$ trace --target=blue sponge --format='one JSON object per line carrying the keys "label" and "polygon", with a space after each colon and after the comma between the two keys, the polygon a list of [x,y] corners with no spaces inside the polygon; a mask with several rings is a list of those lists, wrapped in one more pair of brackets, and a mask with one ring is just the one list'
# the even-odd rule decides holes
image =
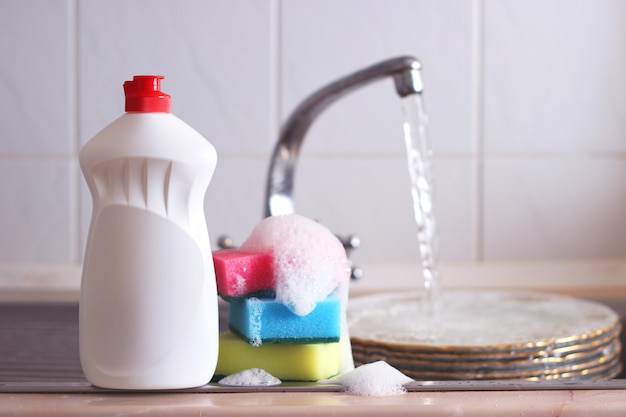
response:
{"label": "blue sponge", "polygon": [[247,340],[250,345],[259,345],[269,343],[294,344],[328,343],[339,342],[341,323],[341,302],[336,296],[329,296],[325,300],[318,302],[314,310],[306,316],[298,316],[281,303],[269,298],[250,298],[229,302],[229,326],[232,332]]}

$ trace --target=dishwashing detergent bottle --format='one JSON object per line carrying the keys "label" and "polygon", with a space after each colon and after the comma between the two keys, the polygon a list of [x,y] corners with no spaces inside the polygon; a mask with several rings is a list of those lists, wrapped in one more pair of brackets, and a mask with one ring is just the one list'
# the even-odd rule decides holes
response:
{"label": "dishwashing detergent bottle", "polygon": [[83,147],[80,153],[80,165],[93,198],[93,210],[82,273],[79,322],[80,359],[85,376],[95,386],[118,389],[170,389],[200,386],[209,382],[215,371],[218,349],[218,308],[214,268],[204,212],[204,197],[216,165],[216,150],[205,138],[170,112],[170,96],[160,91],[161,76],[136,76],[124,84],[126,113],[104,128]]}

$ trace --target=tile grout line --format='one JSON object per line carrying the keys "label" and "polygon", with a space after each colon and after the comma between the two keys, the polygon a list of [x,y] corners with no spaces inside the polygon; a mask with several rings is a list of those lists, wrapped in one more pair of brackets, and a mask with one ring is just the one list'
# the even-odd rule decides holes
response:
{"label": "tile grout line", "polygon": [[279,136],[281,126],[282,96],[282,5],[281,0],[272,0],[270,3],[271,22],[270,33],[270,55],[271,53],[270,66],[271,104],[272,120],[270,132],[270,146],[273,146]]}
{"label": "tile grout line", "polygon": [[483,97],[484,67],[484,0],[474,0],[473,20],[474,27],[473,36],[473,57],[472,68],[473,72],[472,105],[472,117],[474,125],[472,132],[472,144],[475,154],[475,159],[473,177],[474,219],[474,262],[484,262],[484,154],[484,108]]}
{"label": "tile grout line", "polygon": [[70,0],[71,16],[72,20],[70,41],[71,57],[71,62],[69,66],[71,74],[70,84],[72,89],[72,110],[71,114],[73,126],[72,130],[74,142],[74,151],[71,164],[72,170],[73,191],[72,189],[73,202],[71,210],[71,215],[72,257],[74,262],[79,263],[81,260],[81,238],[82,234],[80,186],[81,182],[80,168],[78,162],[78,156],[80,149],[80,104],[79,93],[80,83],[79,60],[79,7],[78,0]]}
{"label": "tile grout line", "polygon": [[[268,142],[268,146],[271,154],[280,134],[282,113],[282,12],[282,5],[281,0],[270,0],[269,5],[270,20],[269,37],[269,55],[269,67],[270,103],[270,125]],[[265,214],[265,203],[262,204],[261,219]],[[266,191],[264,188],[263,193],[265,199]]]}

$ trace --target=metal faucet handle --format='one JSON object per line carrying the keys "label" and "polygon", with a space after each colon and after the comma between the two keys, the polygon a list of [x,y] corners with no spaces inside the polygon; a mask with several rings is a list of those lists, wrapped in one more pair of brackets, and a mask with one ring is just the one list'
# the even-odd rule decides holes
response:
{"label": "metal faucet handle", "polygon": [[228,235],[222,235],[218,237],[217,244],[220,250],[221,249],[233,249],[237,247],[234,243],[233,238]]}
{"label": "metal faucet handle", "polygon": [[[361,242],[359,237],[353,234],[344,237],[336,235],[336,236],[346,250],[346,252],[359,247]],[[229,249],[238,247],[234,244],[234,240],[228,235],[220,235],[217,241],[217,244],[220,249]]]}
{"label": "metal faucet handle", "polygon": [[342,244],[344,248],[345,248],[347,252],[353,249],[360,247],[361,242],[359,237],[357,235],[351,234],[350,235],[342,237],[343,236],[336,235],[336,236]]}
{"label": "metal faucet handle", "polygon": [[[355,234],[351,234],[347,236],[340,236],[336,235],[346,251],[346,254],[348,257],[351,251],[360,247],[361,241],[359,237]],[[362,278],[364,274],[362,269],[355,265],[351,264],[351,279],[356,280]]]}
{"label": "metal faucet handle", "polygon": [[[359,247],[361,242],[359,237],[353,234],[343,237],[336,235],[346,251],[347,256],[349,252]],[[233,249],[238,247],[235,245],[234,241],[230,236],[226,235],[222,235],[218,237],[217,244],[220,249]],[[355,280],[360,278],[364,275],[362,269],[354,265],[351,265],[351,279]]]}

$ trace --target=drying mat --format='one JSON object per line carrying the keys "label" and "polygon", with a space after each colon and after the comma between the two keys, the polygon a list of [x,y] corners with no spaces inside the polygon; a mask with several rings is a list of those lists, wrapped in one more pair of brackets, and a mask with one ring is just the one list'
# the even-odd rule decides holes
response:
{"label": "drying mat", "polygon": [[86,381],[80,365],[78,348],[78,304],[74,303],[0,303],[0,381],[34,381],[38,382],[57,381]]}

